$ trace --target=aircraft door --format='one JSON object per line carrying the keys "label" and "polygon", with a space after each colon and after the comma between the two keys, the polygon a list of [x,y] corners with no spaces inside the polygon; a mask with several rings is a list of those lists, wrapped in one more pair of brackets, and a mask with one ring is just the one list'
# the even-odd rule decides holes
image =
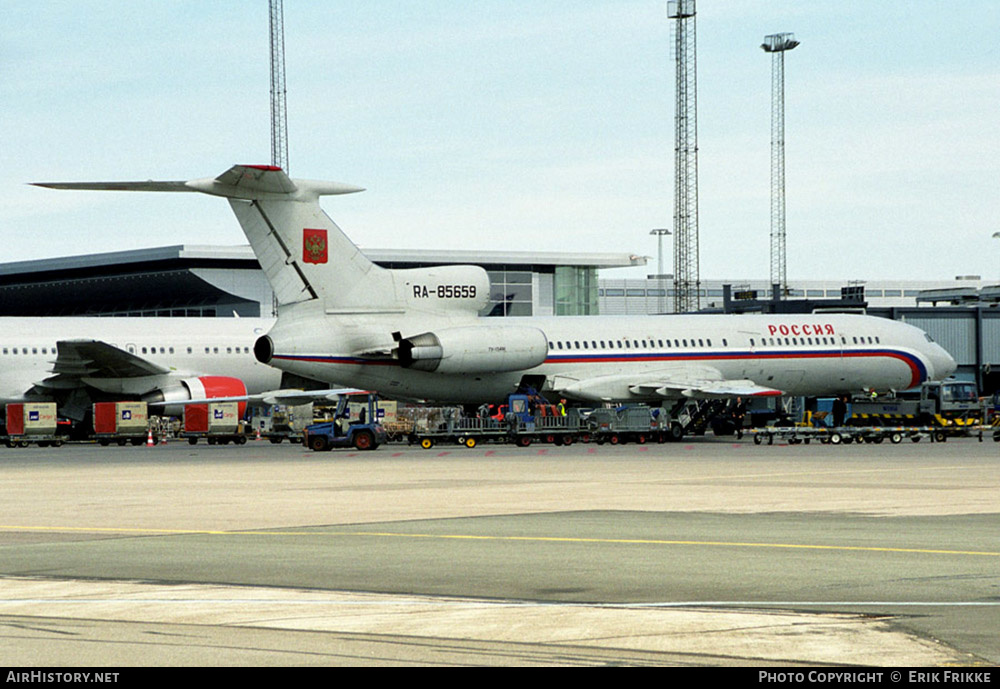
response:
{"label": "aircraft door", "polygon": [[760,333],[744,331],[740,331],[739,336],[745,338],[744,344],[746,348],[746,354],[742,359],[743,365],[741,373],[742,377],[752,380],[760,384],[766,384],[761,381],[763,371],[761,367],[760,351],[763,341]]}

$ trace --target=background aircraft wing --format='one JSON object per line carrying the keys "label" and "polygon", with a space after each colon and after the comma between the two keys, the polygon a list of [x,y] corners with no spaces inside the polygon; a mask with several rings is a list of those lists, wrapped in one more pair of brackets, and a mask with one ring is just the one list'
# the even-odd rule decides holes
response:
{"label": "background aircraft wing", "polygon": [[57,355],[51,370],[53,375],[36,384],[37,387],[51,389],[55,388],[64,389],[83,386],[83,378],[130,378],[166,374],[169,370],[114,346],[98,340],[62,340],[57,342]]}

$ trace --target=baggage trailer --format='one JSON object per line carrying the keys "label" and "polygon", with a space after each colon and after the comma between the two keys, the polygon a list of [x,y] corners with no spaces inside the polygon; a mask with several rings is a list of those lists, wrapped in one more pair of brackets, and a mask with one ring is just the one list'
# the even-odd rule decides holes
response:
{"label": "baggage trailer", "polygon": [[188,439],[189,444],[196,445],[203,437],[209,445],[233,443],[243,445],[247,440],[244,423],[239,417],[237,401],[187,404],[184,408],[184,429],[179,435]]}
{"label": "baggage trailer", "polygon": [[604,408],[589,410],[569,408],[563,416],[558,407],[535,395],[518,393],[509,396],[506,404],[499,407],[498,413],[491,416],[463,417],[457,409],[446,409],[442,421],[431,428],[422,428],[415,424],[408,437],[409,442],[428,449],[439,443],[457,444],[472,448],[483,442],[514,444],[525,448],[535,442],[559,445],[570,445],[578,441],[602,444],[661,442],[679,439],[683,434],[683,425],[665,409],[638,404],[620,407],[616,409]]}
{"label": "baggage trailer", "polygon": [[58,425],[57,408],[55,403],[13,403],[6,405],[4,434],[0,436],[7,447],[27,447],[33,443],[41,447],[49,446],[58,447],[62,445],[65,438],[57,433]]}
{"label": "baggage trailer", "polygon": [[463,445],[471,449],[484,442],[499,443],[511,443],[525,448],[535,441],[561,445],[570,445],[587,429],[581,425],[581,416],[574,410],[569,410],[564,417],[555,407],[536,395],[516,393],[508,396],[506,404],[501,405],[492,416],[464,417],[458,407],[442,409],[439,422],[430,427],[416,423],[408,436],[408,442],[429,449],[439,443]]}
{"label": "baggage trailer", "polygon": [[[127,402],[99,402],[93,404],[94,437],[101,446],[108,446],[113,443],[122,446],[130,443],[134,446],[140,446],[147,442],[150,435],[148,408],[145,402],[125,401]],[[153,437],[154,444],[160,441],[157,433]]]}
{"label": "baggage trailer", "polygon": [[[768,426],[749,430],[755,444],[773,444],[775,439],[793,444],[816,442],[835,445],[857,443],[882,443],[887,440],[894,445],[908,439],[915,443],[926,438],[933,442],[944,442],[950,437],[976,437],[982,443],[984,431],[989,431],[989,427],[978,425],[969,425],[946,433],[938,426],[845,426],[841,427],[781,426]],[[998,439],[994,433],[994,440]]]}

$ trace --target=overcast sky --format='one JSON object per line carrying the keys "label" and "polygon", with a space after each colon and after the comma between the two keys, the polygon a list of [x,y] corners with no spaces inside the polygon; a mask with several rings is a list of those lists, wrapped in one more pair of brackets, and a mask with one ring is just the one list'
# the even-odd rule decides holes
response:
{"label": "overcast sky", "polygon": [[[674,65],[664,0],[547,0],[540,2],[469,0],[285,1],[290,174],[364,185],[366,193],[323,200],[325,210],[361,247],[626,252],[649,255],[655,273],[656,242],[649,229],[672,226]],[[788,275],[794,279],[946,279],[968,274],[1000,279],[1000,141],[1000,2],[908,0],[699,0],[697,15],[701,277],[742,279],[769,277],[770,56],[758,47],[767,33],[794,32],[801,45],[786,55],[786,119]],[[241,244],[244,237],[224,200],[197,195],[60,192],[26,186],[29,181],[186,179],[219,175],[232,164],[270,162],[268,9],[266,0],[158,1],[4,0],[0,39],[0,234],[2,262],[174,244]]]}

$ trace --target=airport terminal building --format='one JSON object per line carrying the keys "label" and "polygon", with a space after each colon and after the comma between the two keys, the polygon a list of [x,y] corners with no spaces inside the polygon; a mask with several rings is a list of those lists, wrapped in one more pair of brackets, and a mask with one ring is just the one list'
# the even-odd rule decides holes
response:
{"label": "airport terminal building", "polygon": [[[274,296],[250,246],[204,246],[182,245],[0,264],[0,316],[149,316],[172,317],[268,317],[276,314]],[[599,311],[598,270],[645,265],[645,258],[627,254],[401,250],[368,249],[364,252],[374,263],[387,268],[414,268],[437,265],[475,264],[487,270],[491,283],[491,301],[483,315],[506,316],[596,315]]]}
{"label": "airport terminal building", "polygon": [[[50,316],[269,317],[276,314],[275,298],[249,246],[179,245],[145,249],[0,264],[0,316]],[[567,253],[515,251],[400,250],[366,249],[366,256],[386,268],[411,268],[439,265],[475,264],[484,267],[491,281],[491,298],[483,316],[646,315],[671,313],[673,303],[671,276],[616,280],[613,269],[646,266],[646,257],[623,253]],[[906,321],[922,329],[949,351],[959,364],[958,377],[976,382],[984,393],[1000,388],[1000,285],[974,277],[960,277],[953,281],[867,281],[859,304],[839,302],[844,284],[833,281],[795,281],[783,305],[786,311],[865,309],[869,314]],[[702,280],[701,306],[711,312],[767,310],[770,290],[765,281]],[[724,296],[728,293],[757,296],[743,305]]]}

